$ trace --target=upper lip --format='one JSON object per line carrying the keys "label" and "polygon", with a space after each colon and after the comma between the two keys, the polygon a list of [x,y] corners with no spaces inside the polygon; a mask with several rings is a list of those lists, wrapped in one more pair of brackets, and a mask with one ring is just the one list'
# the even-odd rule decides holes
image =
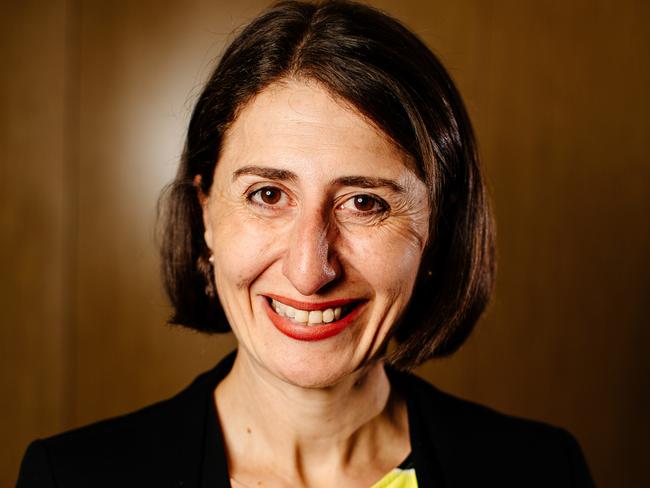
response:
{"label": "upper lip", "polygon": [[306,311],[323,310],[329,308],[341,307],[351,303],[361,301],[359,298],[339,299],[321,302],[307,302],[295,300],[280,295],[272,294],[265,294],[264,296],[273,299],[297,309]]}

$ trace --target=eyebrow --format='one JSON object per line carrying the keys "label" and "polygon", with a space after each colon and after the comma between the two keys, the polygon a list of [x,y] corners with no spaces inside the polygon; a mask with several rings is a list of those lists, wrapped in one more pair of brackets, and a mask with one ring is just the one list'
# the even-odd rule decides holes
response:
{"label": "eyebrow", "polygon": [[280,169],[257,166],[245,166],[235,171],[232,178],[233,181],[239,177],[245,175],[254,175],[273,180],[284,180],[295,181],[298,179],[296,174],[290,171]]}
{"label": "eyebrow", "polygon": [[363,188],[376,188],[385,187],[399,194],[404,194],[406,191],[404,187],[393,180],[378,177],[356,176],[343,176],[345,177],[340,177],[330,182],[331,185],[352,186]]}
{"label": "eyebrow", "polygon": [[[388,188],[394,192],[400,194],[406,193],[405,188],[393,180],[378,177],[358,176],[343,176],[330,181],[330,185],[345,186],[351,186],[363,188],[378,188],[383,187]],[[298,176],[294,173],[288,170],[278,169],[259,166],[246,166],[236,170],[233,174],[233,181],[239,177],[245,175],[253,175],[273,180],[289,181],[293,182],[298,180]]]}

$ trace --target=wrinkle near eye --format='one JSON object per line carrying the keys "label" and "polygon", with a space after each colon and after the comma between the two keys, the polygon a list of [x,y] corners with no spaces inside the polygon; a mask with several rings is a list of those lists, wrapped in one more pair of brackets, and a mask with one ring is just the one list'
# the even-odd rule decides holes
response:
{"label": "wrinkle near eye", "polygon": [[382,243],[387,244],[397,237],[401,241],[407,240],[417,249],[422,250],[427,240],[429,223],[429,205],[425,195],[419,195],[411,190],[399,195],[392,194],[387,200],[389,208],[385,213],[379,212],[365,216],[345,215],[339,214],[339,222],[349,235],[381,232]]}

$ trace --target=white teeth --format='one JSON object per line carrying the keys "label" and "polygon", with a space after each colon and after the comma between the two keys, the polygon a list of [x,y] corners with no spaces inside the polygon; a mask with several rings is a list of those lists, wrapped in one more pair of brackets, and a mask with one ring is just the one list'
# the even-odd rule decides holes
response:
{"label": "white teeth", "polygon": [[309,312],[307,311],[296,309],[295,312],[294,320],[298,322],[305,323],[307,323],[309,318]]}
{"label": "white teeth", "polygon": [[308,311],[297,309],[273,299],[271,303],[275,312],[282,316],[290,318],[299,323],[310,325],[318,325],[324,323],[330,323],[341,318],[342,311],[342,307],[328,308],[324,310],[318,310]]}
{"label": "white teeth", "polygon": [[308,321],[309,325],[316,324],[321,324],[323,321],[323,312],[321,311],[315,310],[317,311],[310,311],[309,314],[309,319]]}
{"label": "white teeth", "polygon": [[285,305],[280,302],[276,301],[277,300],[272,300],[272,304],[273,308],[277,313],[282,314],[284,313]]}
{"label": "white teeth", "polygon": [[334,319],[334,311],[331,309],[325,309],[327,310],[323,311],[322,316],[323,322],[328,323],[332,322]]}

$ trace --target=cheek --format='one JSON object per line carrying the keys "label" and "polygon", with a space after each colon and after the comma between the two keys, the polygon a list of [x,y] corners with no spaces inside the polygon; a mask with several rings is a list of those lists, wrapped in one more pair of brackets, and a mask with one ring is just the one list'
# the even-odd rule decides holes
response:
{"label": "cheek", "polygon": [[213,218],[213,229],[212,248],[215,259],[215,273],[218,289],[224,286],[245,289],[272,263],[274,244],[279,241],[274,237],[275,233],[260,225],[255,220],[234,212],[230,213],[221,212]]}
{"label": "cheek", "polygon": [[397,229],[383,228],[370,230],[362,235],[358,234],[345,240],[350,261],[365,281],[367,281],[377,293],[389,297],[394,300],[408,301],[419,268],[421,257],[421,242],[409,233],[402,232]]}

